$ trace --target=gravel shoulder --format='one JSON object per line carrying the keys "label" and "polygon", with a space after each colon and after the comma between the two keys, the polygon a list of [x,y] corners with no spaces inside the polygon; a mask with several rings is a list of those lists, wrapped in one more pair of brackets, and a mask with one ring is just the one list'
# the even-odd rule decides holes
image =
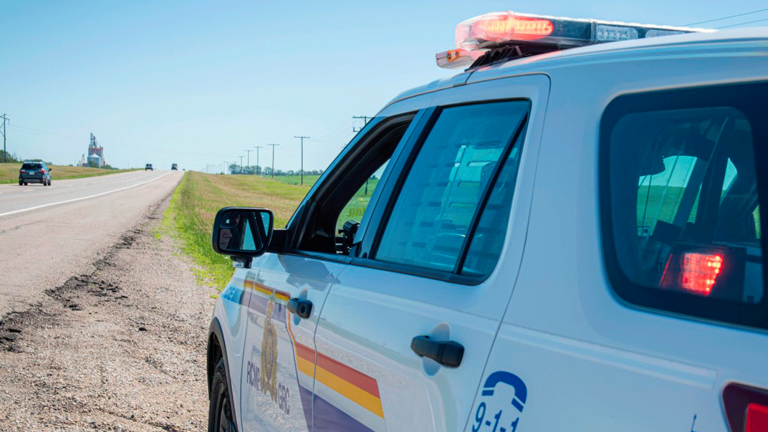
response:
{"label": "gravel shoulder", "polygon": [[206,334],[214,304],[215,289],[198,284],[193,272],[195,264],[180,254],[175,240],[167,235],[158,240],[153,234],[161,222],[163,212],[171,196],[149,210],[139,224],[128,231],[94,264],[94,272],[73,277],[60,286],[46,290],[40,301],[24,312],[6,314],[0,321],[0,431],[200,431],[206,429],[208,403],[205,364]]}

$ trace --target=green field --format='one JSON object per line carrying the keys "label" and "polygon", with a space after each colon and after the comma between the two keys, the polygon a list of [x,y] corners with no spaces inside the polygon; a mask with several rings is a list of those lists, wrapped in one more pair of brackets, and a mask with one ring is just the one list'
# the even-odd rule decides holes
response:
{"label": "green field", "polygon": [[[183,252],[193,258],[199,268],[197,275],[199,280],[220,289],[224,287],[233,273],[232,261],[227,257],[215,253],[211,246],[211,236],[213,221],[219,209],[229,206],[263,207],[272,210],[275,216],[275,227],[284,227],[310,188],[258,176],[222,175],[212,175],[191,171],[186,173],[184,178],[173,194],[172,200],[165,214],[164,229],[158,234],[171,233],[181,239]],[[337,225],[340,229],[346,220],[355,220],[360,221],[378,180],[369,180],[367,190],[364,185],[354,196],[343,210]]]}
{"label": "green field", "polygon": [[[137,169],[123,170],[115,170],[95,168],[53,165],[49,165],[52,169],[52,182],[64,179],[73,179],[113,174],[132,171]],[[21,163],[0,163],[0,184],[17,183],[18,179],[19,171],[22,165]]]}
{"label": "green field", "polygon": [[[295,185],[300,185],[301,181],[301,176],[297,175],[290,176],[275,176],[274,179],[275,180],[283,183]],[[315,182],[319,179],[320,175],[304,175],[304,186],[313,186]]]}
{"label": "green field", "polygon": [[358,190],[352,199],[343,209],[337,223],[337,230],[342,228],[346,221],[353,220],[360,222],[370,200],[371,195],[378,183],[378,179],[368,181],[367,190],[365,185]]}

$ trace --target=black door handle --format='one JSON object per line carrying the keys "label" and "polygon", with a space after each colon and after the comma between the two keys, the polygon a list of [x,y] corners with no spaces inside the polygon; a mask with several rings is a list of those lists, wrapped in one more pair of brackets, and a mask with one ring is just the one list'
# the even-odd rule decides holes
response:
{"label": "black door handle", "polygon": [[433,340],[428,336],[417,336],[412,339],[411,348],[414,352],[420,356],[431,358],[440,364],[449,367],[456,368],[461,364],[464,352],[464,347],[459,343],[452,341],[437,341]]}
{"label": "black door handle", "polygon": [[290,312],[295,314],[302,318],[308,318],[311,316],[312,306],[312,302],[308,300],[302,300],[298,298],[293,298],[288,301],[287,307]]}

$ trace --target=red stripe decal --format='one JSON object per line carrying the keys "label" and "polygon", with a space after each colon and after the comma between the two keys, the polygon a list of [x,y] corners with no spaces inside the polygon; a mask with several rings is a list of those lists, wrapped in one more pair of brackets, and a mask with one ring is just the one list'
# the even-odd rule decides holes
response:
{"label": "red stripe decal", "polygon": [[380,399],[379,389],[376,380],[331,358],[324,354],[317,352],[317,367],[320,367],[328,371]]}
{"label": "red stripe decal", "polygon": [[315,354],[314,350],[303,345],[297,342],[296,341],[295,345],[298,356],[312,363],[316,362],[315,361]]}

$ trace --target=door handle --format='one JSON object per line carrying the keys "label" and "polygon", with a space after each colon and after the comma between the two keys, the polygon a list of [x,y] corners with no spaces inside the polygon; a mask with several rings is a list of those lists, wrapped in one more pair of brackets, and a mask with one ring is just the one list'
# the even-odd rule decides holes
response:
{"label": "door handle", "polygon": [[452,341],[436,341],[427,336],[417,336],[412,339],[411,348],[419,356],[431,358],[440,364],[449,367],[456,368],[461,364],[464,352],[464,347],[459,343]]}
{"label": "door handle", "polygon": [[311,316],[312,306],[312,302],[308,300],[302,300],[298,298],[293,298],[288,301],[287,307],[290,312],[295,314],[302,318],[308,318]]}

